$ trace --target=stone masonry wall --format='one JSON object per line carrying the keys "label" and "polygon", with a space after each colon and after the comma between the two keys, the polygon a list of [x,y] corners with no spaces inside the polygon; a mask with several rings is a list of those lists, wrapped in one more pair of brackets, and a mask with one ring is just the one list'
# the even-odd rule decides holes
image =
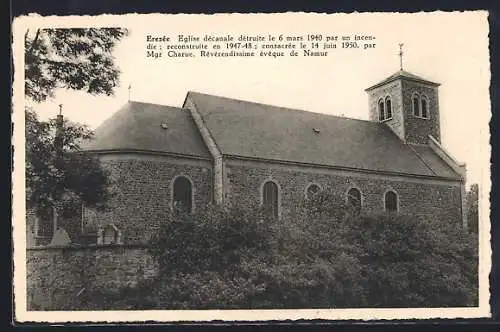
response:
{"label": "stone masonry wall", "polygon": [[[383,122],[389,126],[396,135],[406,142],[416,144],[428,144],[428,135],[431,135],[439,141],[440,139],[440,128],[439,107],[438,92],[437,87],[430,86],[425,84],[408,80],[402,79],[369,91],[369,110],[370,120],[378,123],[378,102],[380,98],[391,97],[392,113],[392,119]],[[412,97],[414,93],[427,96],[428,104],[429,119],[425,119],[414,116],[412,104]]]}
{"label": "stone masonry wall", "polygon": [[403,104],[401,89],[401,81],[399,80],[386,85],[382,86],[369,91],[369,117],[371,121],[379,122],[379,117],[378,102],[381,98],[385,99],[388,95],[391,99],[392,119],[384,121],[400,139],[404,140],[405,135],[404,118],[402,110]]}
{"label": "stone masonry wall", "polygon": [[227,160],[225,169],[227,190],[226,194],[227,200],[234,204],[251,206],[255,204],[261,204],[261,190],[263,183],[267,180],[272,180],[278,184],[280,192],[281,214],[284,219],[293,218],[295,208],[305,199],[306,189],[309,184],[315,183],[324,188],[328,187],[333,188],[344,200],[349,189],[356,186],[362,194],[362,210],[370,215],[384,212],[384,195],[387,190],[394,190],[399,196],[399,211],[404,214],[416,214],[434,216],[440,219],[451,220],[461,224],[461,195],[459,182],[430,180],[405,177],[373,174],[364,174],[359,172],[334,170],[290,165],[262,163],[255,161]]}
{"label": "stone masonry wall", "polygon": [[146,247],[119,245],[107,246],[77,247],[46,247],[27,250],[27,310],[65,310],[78,309],[85,306],[84,300],[87,293],[97,291],[108,292],[117,292],[123,287],[129,286],[133,287],[142,281],[157,276],[158,268]]}
{"label": "stone masonry wall", "polygon": [[[212,201],[212,179],[211,162],[207,160],[202,160],[174,157],[132,154],[110,154],[101,156],[102,164],[111,172],[111,176],[115,184],[113,188],[115,195],[110,203],[108,212],[98,213],[96,217],[102,226],[113,222],[122,232],[123,243],[128,244],[140,243],[146,244],[159,227],[160,223],[165,222],[172,203],[173,182],[177,176],[186,176],[193,182],[193,208],[201,207]],[[77,238],[78,234],[70,233],[72,240]]]}
{"label": "stone masonry wall", "polygon": [[[403,83],[403,99],[404,107],[407,111],[405,113],[405,133],[407,142],[417,144],[428,144],[428,136],[431,135],[440,142],[440,121],[438,97],[437,87],[433,87],[419,83],[405,80]],[[413,115],[412,100],[412,95],[415,93],[427,96],[429,104],[428,106],[429,118],[425,119],[419,118]]]}

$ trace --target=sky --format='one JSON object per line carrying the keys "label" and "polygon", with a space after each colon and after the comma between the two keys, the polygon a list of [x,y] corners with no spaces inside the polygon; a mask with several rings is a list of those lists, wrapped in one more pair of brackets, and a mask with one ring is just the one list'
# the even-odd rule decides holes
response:
{"label": "sky", "polygon": [[[490,79],[487,12],[437,12],[432,13],[411,13],[299,14],[166,15],[162,16],[135,15],[99,21],[129,28],[129,36],[118,45],[114,52],[116,63],[121,70],[120,83],[112,97],[87,95],[81,92],[58,90],[53,100],[36,105],[35,110],[44,118],[56,116],[62,103],[64,115],[74,121],[88,124],[91,128],[95,128],[128,101],[129,95],[131,100],[148,102],[181,107],[188,90],[280,106],[368,120],[368,99],[365,89],[399,70],[399,42],[404,44],[403,66],[405,70],[441,84],[439,94],[442,144],[458,160],[467,164],[468,184],[489,182],[489,122],[491,113],[489,91]],[[376,37],[376,47],[365,51],[340,49],[330,51],[328,57],[243,58],[205,59],[165,58],[154,60],[146,57],[146,35],[168,35],[175,39],[178,34],[206,35],[253,35],[282,34],[291,36],[312,34],[333,35],[371,35]],[[78,25],[80,21],[74,20],[72,24]]]}

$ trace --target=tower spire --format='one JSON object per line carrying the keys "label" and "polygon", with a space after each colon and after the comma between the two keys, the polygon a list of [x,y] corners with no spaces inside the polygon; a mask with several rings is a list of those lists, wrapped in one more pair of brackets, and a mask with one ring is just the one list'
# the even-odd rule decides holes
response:
{"label": "tower spire", "polygon": [[402,49],[404,44],[403,43],[399,43],[399,47],[400,51],[399,50],[400,64],[400,69],[402,72],[403,68],[403,49]]}
{"label": "tower spire", "polygon": [[131,84],[129,84],[128,89],[128,100],[130,103],[131,95]]}

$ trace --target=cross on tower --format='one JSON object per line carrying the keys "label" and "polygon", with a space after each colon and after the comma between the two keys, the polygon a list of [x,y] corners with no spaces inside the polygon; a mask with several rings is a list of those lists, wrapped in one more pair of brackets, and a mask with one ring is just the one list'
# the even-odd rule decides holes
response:
{"label": "cross on tower", "polygon": [[403,70],[403,52],[402,48],[404,44],[403,43],[399,43],[400,53],[399,51],[400,63],[400,70]]}

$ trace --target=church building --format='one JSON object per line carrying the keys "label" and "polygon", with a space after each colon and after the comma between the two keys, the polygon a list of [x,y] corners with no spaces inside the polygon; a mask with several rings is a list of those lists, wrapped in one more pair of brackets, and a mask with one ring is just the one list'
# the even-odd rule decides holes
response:
{"label": "church building", "polygon": [[103,163],[110,171],[117,188],[109,211],[98,215],[82,209],[81,227],[66,227],[70,238],[77,243],[85,231],[85,223],[94,220],[100,227],[99,243],[146,243],[174,206],[181,205],[193,213],[209,203],[245,206],[263,205],[271,209],[277,218],[285,221],[293,218],[295,208],[312,193],[325,188],[331,188],[347,201],[354,196],[358,208],[367,213],[381,213],[393,211],[404,214],[431,215],[441,220],[448,220],[466,225],[464,206],[466,173],[464,164],[457,162],[441,144],[438,84],[402,70],[367,88],[369,121],[285,108],[189,91],[181,108],[130,101],[97,128],[94,139],[82,147],[87,151],[99,155]]}

